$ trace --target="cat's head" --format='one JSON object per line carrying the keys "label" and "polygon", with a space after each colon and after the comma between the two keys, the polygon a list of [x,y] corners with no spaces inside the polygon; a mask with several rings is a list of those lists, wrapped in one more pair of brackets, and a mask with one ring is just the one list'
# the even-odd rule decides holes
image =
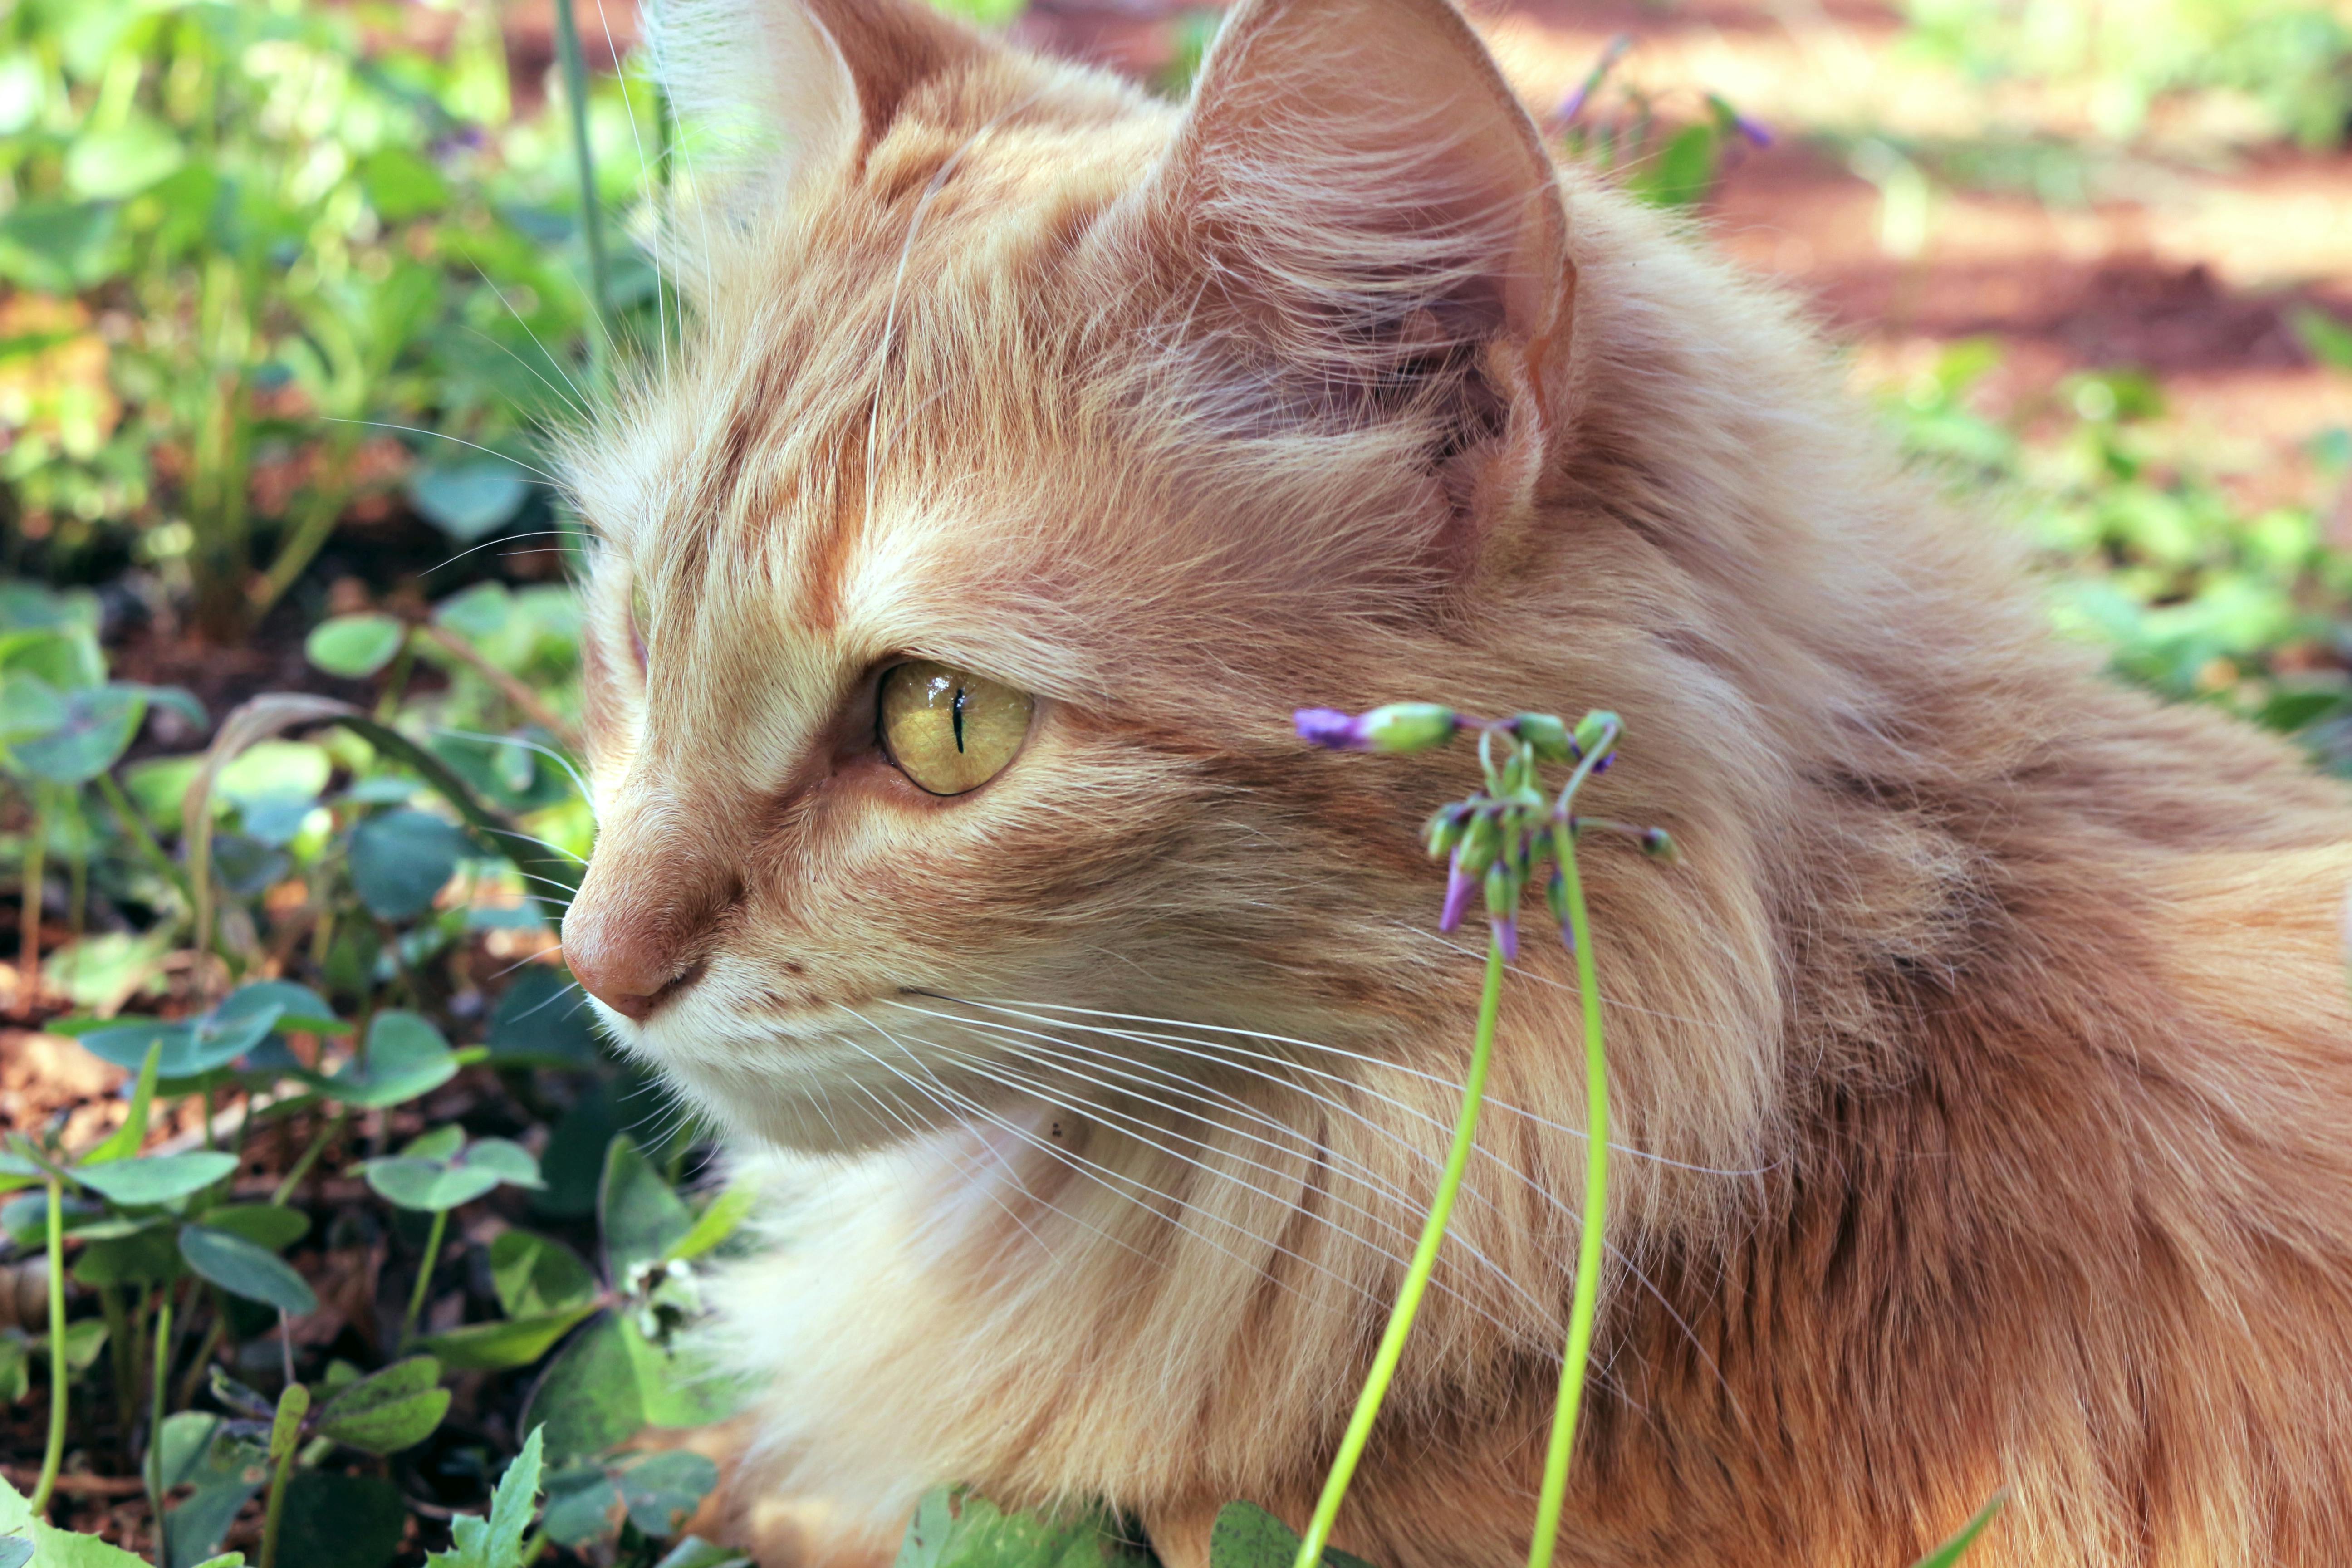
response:
{"label": "cat's head", "polygon": [[1379,1055],[1437,1030],[1457,1052],[1476,969],[1428,931],[1432,881],[1413,839],[1418,816],[1466,781],[1461,758],[1393,763],[1307,755],[1288,733],[1292,708],[1414,699],[1567,707],[1557,666],[1512,615],[1546,546],[1528,524],[1581,393],[1568,212],[1536,129],[1446,0],[1244,0],[1181,106],[1006,48],[909,0],[673,0],[662,56],[689,128],[662,261],[690,299],[685,332],[570,456],[576,493],[599,541],[589,594],[587,705],[600,841],[564,931],[566,958],[614,1030],[739,1130],[807,1147],[867,1145],[974,1109],[997,1112],[1050,1080],[1104,1086],[1179,1019],[1194,1045],[1235,1028]]}

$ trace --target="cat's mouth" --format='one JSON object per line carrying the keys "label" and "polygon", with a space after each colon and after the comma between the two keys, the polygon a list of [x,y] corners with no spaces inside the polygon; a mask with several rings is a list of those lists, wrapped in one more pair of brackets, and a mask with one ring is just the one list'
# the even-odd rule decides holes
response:
{"label": "cat's mouth", "polygon": [[896,987],[843,1000],[746,984],[714,965],[637,1020],[598,1001],[611,1036],[624,1050],[653,1068],[713,1121],[734,1135],[781,1148],[824,1155],[859,1152],[906,1142],[957,1123],[984,1126],[1036,1099],[1030,1074],[997,1037],[957,1016],[954,998],[917,987]]}

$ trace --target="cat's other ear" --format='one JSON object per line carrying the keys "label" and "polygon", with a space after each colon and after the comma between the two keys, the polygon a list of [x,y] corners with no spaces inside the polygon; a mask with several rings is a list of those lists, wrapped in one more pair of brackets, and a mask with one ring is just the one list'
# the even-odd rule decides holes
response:
{"label": "cat's other ear", "polygon": [[684,130],[673,177],[691,188],[683,200],[743,216],[804,180],[838,175],[887,131],[906,97],[918,85],[989,47],[978,34],[919,0],[664,0],[648,13],[648,29],[657,77]]}
{"label": "cat's other ear", "polygon": [[1448,0],[1242,0],[1205,59],[1183,129],[1159,175],[1160,195],[1205,253],[1217,291],[1253,317],[1276,351],[1302,360],[1356,361],[1392,342],[1401,374],[1441,362],[1444,349],[1486,344],[1516,362],[1538,421],[1547,426],[1564,412],[1574,289],[1565,207],[1540,136],[1480,41]]}

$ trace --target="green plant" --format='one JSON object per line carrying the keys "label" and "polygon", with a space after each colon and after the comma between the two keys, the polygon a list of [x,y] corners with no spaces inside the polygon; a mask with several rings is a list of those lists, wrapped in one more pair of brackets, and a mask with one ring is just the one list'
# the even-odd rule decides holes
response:
{"label": "green plant", "polygon": [[1632,37],[1621,34],[1607,46],[1587,75],[1554,111],[1550,121],[1567,157],[1598,170],[1619,172],[1628,192],[1659,207],[1688,207],[1703,203],[1712,194],[1727,159],[1743,144],[1759,148],[1770,144],[1770,135],[1760,124],[1744,116],[1718,93],[1703,94],[1701,115],[1680,124],[1661,115],[1656,102],[1647,91],[1612,80],[1613,70],[1632,47]]}
{"label": "green plant", "polygon": [[[1434,704],[1399,704],[1352,716],[1327,710],[1301,710],[1296,720],[1302,739],[1335,750],[1412,752],[1445,745],[1465,731],[1476,731],[1484,788],[1433,816],[1425,832],[1431,854],[1451,861],[1440,930],[1458,924],[1474,889],[1483,889],[1491,934],[1472,1051],[1454,1137],[1423,1231],[1368,1376],[1295,1561],[1295,1568],[1317,1568],[1397,1366],[1434,1264],[1472,1150],[1494,1043],[1505,964],[1517,951],[1517,912],[1523,894],[1550,859],[1545,896],[1577,965],[1586,1063],[1588,1156],[1578,1261],[1562,1373],[1530,1552],[1531,1568],[1549,1564],[1554,1548],[1593,1332],[1603,1255],[1610,1120],[1604,1026],[1576,847],[1589,831],[1629,837],[1652,857],[1671,862],[1677,853],[1664,830],[1579,816],[1572,808],[1581,785],[1614,762],[1622,725],[1613,712],[1590,712],[1571,729],[1554,716],[1525,712],[1499,721],[1477,721]],[[1548,803],[1538,786],[1542,763],[1572,763],[1567,782]]]}
{"label": "green plant", "polygon": [[467,5],[452,47],[439,55],[362,44],[357,16],[326,5],[146,7],[129,0],[27,0],[0,24],[9,47],[0,82],[0,279],[22,292],[0,310],[0,365],[31,377],[41,411],[0,458],[13,513],[9,555],[37,542],[55,571],[126,542],[165,577],[185,583],[202,624],[215,638],[234,638],[291,589],[352,503],[388,489],[466,543],[511,523],[534,494],[541,427],[580,395],[574,372],[614,332],[651,337],[663,310],[645,258],[605,255],[602,209],[632,198],[636,165],[592,157],[592,142],[617,149],[653,109],[641,84],[568,77],[569,138],[513,119],[495,12]]}

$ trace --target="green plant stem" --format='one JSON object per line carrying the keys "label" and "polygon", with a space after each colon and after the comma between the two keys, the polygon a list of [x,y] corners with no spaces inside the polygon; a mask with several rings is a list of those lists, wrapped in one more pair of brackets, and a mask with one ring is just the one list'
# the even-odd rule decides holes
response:
{"label": "green plant stem", "polygon": [[22,863],[22,890],[19,986],[24,1004],[29,1007],[39,996],[40,925],[46,869],[46,852],[50,823],[48,789],[45,784],[31,785],[33,814]]}
{"label": "green plant stem", "polygon": [[258,1568],[275,1568],[287,1485],[299,1447],[301,1420],[308,1414],[310,1400],[308,1391],[301,1384],[289,1382],[279,1396],[269,1443],[273,1469],[266,1508]]}
{"label": "green plant stem", "polygon": [[325,1148],[343,1127],[350,1115],[348,1109],[341,1109],[323,1121],[318,1131],[272,1194],[270,1201],[273,1205],[286,1205]]}
{"label": "green plant stem", "polygon": [[1593,941],[1571,833],[1565,821],[1553,826],[1554,855],[1564,881],[1570,935],[1574,947],[1582,1014],[1588,1102],[1586,1174],[1579,1258],[1566,1346],[1529,1558],[1529,1568],[1549,1568],[1555,1547],[1578,1417],[1585,1386],[1604,1258],[1604,1234],[1610,1131],[1609,1090],[1601,1007]]}
{"label": "green plant stem", "polygon": [[155,1355],[150,1395],[150,1427],[147,1442],[146,1463],[142,1468],[153,1517],[159,1563],[163,1557],[164,1486],[162,1472],[161,1431],[164,1416],[172,1339],[172,1300],[168,1290],[162,1294],[155,1328]]}
{"label": "green plant stem", "polygon": [[61,1467],[68,1415],[68,1384],[62,1234],[62,1184],[54,1174],[47,1180],[47,1278],[51,1384],[51,1411],[42,1466],[29,1506],[33,1518],[44,1518]]}
{"label": "green plant stem", "polygon": [[110,774],[101,773],[93,781],[137,851],[169,883],[178,890],[192,910],[194,902],[185,874],[163,849],[135,807]]}
{"label": "green plant stem", "polygon": [[413,1339],[415,1325],[422,1310],[445,1237],[449,1211],[442,1208],[435,1213],[416,1279],[404,1317],[400,1337],[400,1344],[404,1352]]}
{"label": "green plant stem", "polygon": [[103,1286],[97,1292],[107,1328],[107,1346],[115,1383],[120,1456],[126,1464],[130,1461],[136,1418],[136,1346],[120,1286]]}
{"label": "green plant stem", "polygon": [[226,1336],[226,1320],[216,1300],[213,1316],[183,1379],[177,1396],[177,1404],[184,1408],[192,1405],[197,1394],[204,1386],[212,1359]]}
{"label": "green plant stem", "polygon": [[595,330],[590,336],[592,370],[600,382],[612,335],[610,279],[595,177],[593,148],[589,138],[587,79],[572,0],[555,0],[555,36],[568,106],[583,206],[583,231],[589,259],[592,314]]}
{"label": "green plant stem", "polygon": [[1505,959],[1499,943],[1491,937],[1472,1054],[1452,1145],[1421,1236],[1370,1371],[1295,1561],[1295,1568],[1318,1568],[1348,1488],[1365,1448],[1434,1268],[1444,1235],[1473,1149],[1496,1033]]}

